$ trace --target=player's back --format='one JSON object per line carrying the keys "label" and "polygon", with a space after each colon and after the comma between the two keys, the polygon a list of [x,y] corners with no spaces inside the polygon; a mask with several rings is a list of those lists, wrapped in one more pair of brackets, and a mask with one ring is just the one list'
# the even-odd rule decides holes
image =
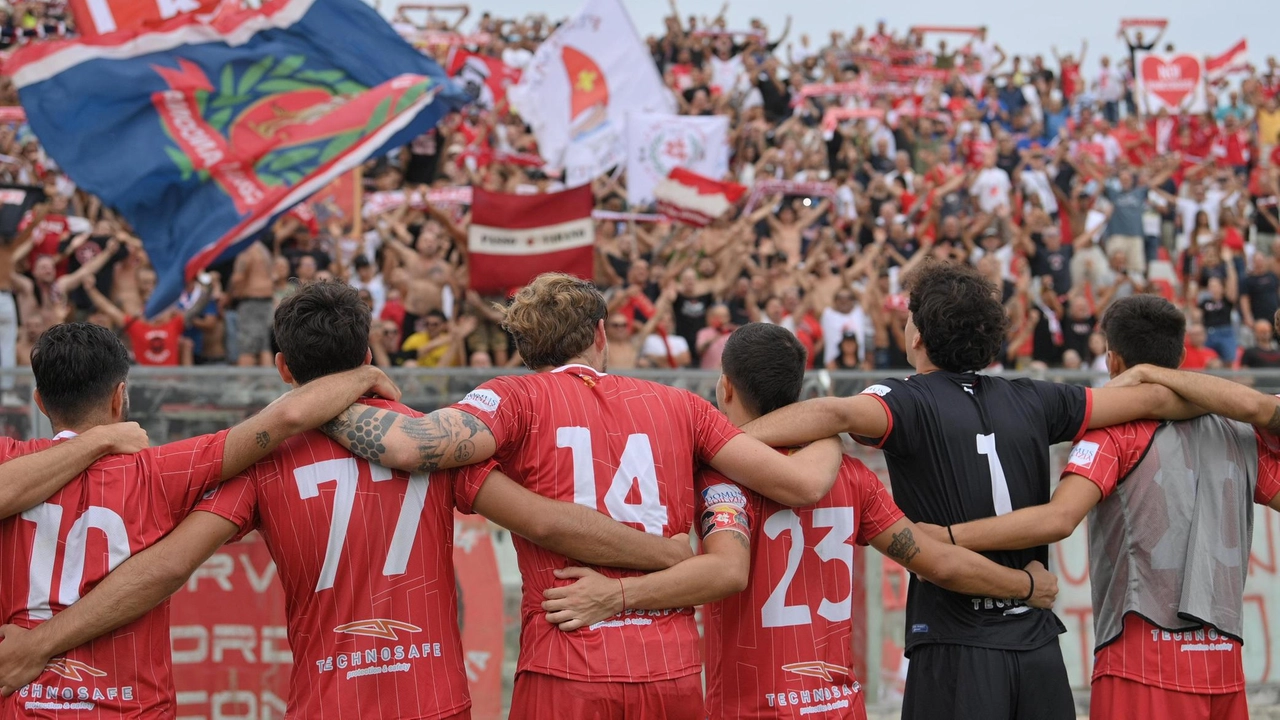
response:
{"label": "player's back", "polygon": [[[1088,427],[1090,391],[1086,388],[1022,379],[937,371],[874,385],[863,392],[881,399],[891,418],[890,428],[883,441],[870,443],[883,447],[896,502],[911,520],[946,526],[979,519],[1049,502],[1050,445],[1077,439]],[[998,598],[969,598],[914,579],[908,605],[906,649],[927,641],[1012,649],[1029,649],[1042,645],[1063,629],[1050,611],[1040,611]],[[1047,547],[983,554],[1006,567],[1021,568],[1034,559],[1047,563]]]}
{"label": "player's back", "polygon": [[[649,533],[669,536],[689,531],[693,517],[693,476],[695,464],[709,459],[739,431],[706,401],[689,392],[634,378],[603,374],[585,366],[573,365],[545,373],[497,378],[479,387],[455,407],[481,418],[494,434],[498,449],[495,456],[505,473],[530,490],[550,498],[585,505]],[[563,633],[542,618],[543,589],[559,584],[552,572],[576,562],[515,537],[523,583],[521,654],[518,668],[580,681],[647,681],[682,677],[699,671],[698,634],[691,609],[645,612],[635,610],[574,633]],[[602,568],[610,578],[639,573]]]}
{"label": "player's back", "polygon": [[[260,531],[275,562],[285,592],[289,639],[294,658],[288,715],[301,718],[380,718],[401,720],[452,717],[470,705],[461,647],[452,556],[455,479],[468,472],[487,474],[493,463],[468,469],[409,475],[360,460],[316,430],[285,441],[273,454],[217,490],[198,508],[234,521],[245,532],[254,527]],[[366,398],[365,403],[414,416],[422,415],[397,403]]]}
{"label": "player's back", "polygon": [[[32,628],[74,603],[126,559],[158,541],[183,519],[204,492],[220,480],[224,432],[144,450],[134,455],[111,456],[100,460],[40,505],[0,523],[0,620]],[[38,679],[1,703],[3,718],[148,718],[171,717],[175,711],[169,645],[169,610],[167,601],[139,619],[54,659]],[[0,461],[50,446],[49,440],[14,444],[0,452]]]}
{"label": "player's back", "polygon": [[751,527],[751,569],[747,590],[707,606],[707,706],[709,718],[742,718],[854,717],[862,688],[852,670],[853,543],[866,544],[902,517],[877,477],[858,460],[846,456],[832,490],[816,505],[792,509],[732,484],[711,470],[699,475],[700,506],[708,508],[723,500],[716,494],[745,495]]}

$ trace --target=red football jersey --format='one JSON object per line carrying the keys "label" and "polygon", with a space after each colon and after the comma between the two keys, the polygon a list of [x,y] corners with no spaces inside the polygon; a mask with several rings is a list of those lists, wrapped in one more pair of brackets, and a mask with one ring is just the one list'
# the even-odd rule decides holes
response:
{"label": "red football jersey", "polygon": [[[1096,652],[1093,679],[1110,675],[1179,692],[1203,694],[1224,694],[1243,690],[1245,686],[1241,643],[1207,626],[1194,631],[1166,632],[1133,613],[1125,617],[1121,635]],[[1077,474],[1093,482],[1101,491],[1104,499],[1114,492],[1119,482],[1137,466],[1151,444],[1159,423],[1154,421],[1139,421],[1087,432],[1075,449],[1062,475]],[[1267,505],[1280,491],[1280,440],[1258,432],[1258,478],[1253,499],[1256,503]]]}
{"label": "red football jersey", "polygon": [[[296,436],[244,473],[219,487],[196,509],[219,515],[240,526],[242,534],[258,528],[276,564],[286,597],[288,635],[293,658],[288,715],[303,718],[361,718],[432,719],[457,715],[471,706],[462,651],[452,553],[454,487],[475,486],[496,466],[491,462],[459,470],[412,475],[388,470],[358,459],[318,431]],[[422,415],[396,403],[367,399],[361,402],[415,416]]]}
{"label": "red football jersey", "polygon": [[[845,457],[835,484],[826,497],[816,505],[794,510],[744,489],[710,469],[698,473],[699,516],[718,506],[745,503],[751,541],[751,574],[746,591],[708,605],[705,618],[707,643],[707,707],[710,718],[797,718],[814,716],[851,718],[862,703],[861,687],[852,670],[852,634],[853,542],[864,545],[904,517],[876,475],[856,459]],[[699,523],[699,533],[707,534],[705,524]]]}
{"label": "red football jersey", "polygon": [[[124,560],[159,541],[187,515],[202,495],[221,480],[225,432],[102,459],[44,503],[19,515],[0,521],[0,619],[30,629],[78,600]],[[0,718],[173,718],[176,708],[171,674],[168,601],[139,619],[53,660],[38,679],[0,703]],[[0,447],[0,461],[50,446],[50,441],[33,441]]]}
{"label": "red football jersey", "polygon": [[141,366],[177,366],[180,362],[179,345],[185,323],[182,315],[176,314],[162,324],[153,324],[139,318],[130,317],[126,319],[124,327],[125,334],[130,338],[136,361]]}
{"label": "red football jersey", "polygon": [[[602,374],[586,366],[572,365],[544,373],[496,378],[470,393],[455,407],[476,416],[488,426],[498,442],[496,456],[504,472],[530,490],[549,498],[582,504],[649,533],[669,536],[689,531],[693,517],[695,464],[709,460],[732,438],[742,433],[709,403],[687,391],[633,378]],[[583,682],[643,682],[675,678],[700,673],[699,634],[691,608],[661,611],[628,611],[607,621],[567,634],[543,619],[543,590],[559,583],[552,571],[578,563],[514,536],[523,583],[521,644],[517,671],[531,671]],[[599,571],[610,577],[636,576],[642,573],[605,568]]]}

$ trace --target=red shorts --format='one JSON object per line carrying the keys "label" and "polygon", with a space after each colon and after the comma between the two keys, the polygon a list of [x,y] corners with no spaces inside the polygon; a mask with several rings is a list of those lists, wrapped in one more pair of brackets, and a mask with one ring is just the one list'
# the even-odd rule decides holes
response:
{"label": "red shorts", "polygon": [[521,672],[516,675],[509,720],[704,720],[706,716],[704,705],[702,680],[699,674],[663,681],[629,683],[625,682],[589,682],[575,681],[533,672]]}
{"label": "red shorts", "polygon": [[1122,720],[1130,718],[1175,718],[1179,720],[1248,720],[1249,715],[1245,691],[1216,695],[1187,693],[1161,688],[1114,676],[1104,676],[1093,680],[1090,707],[1090,720]]}

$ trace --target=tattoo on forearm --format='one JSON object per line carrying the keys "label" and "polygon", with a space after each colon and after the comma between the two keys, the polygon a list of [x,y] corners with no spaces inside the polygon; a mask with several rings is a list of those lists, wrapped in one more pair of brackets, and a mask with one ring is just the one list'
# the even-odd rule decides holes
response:
{"label": "tattoo on forearm", "polygon": [[476,455],[474,438],[489,431],[486,425],[474,417],[466,413],[454,411],[437,415],[433,414],[421,418],[409,419],[402,423],[401,430],[405,435],[416,442],[420,463],[417,472],[428,472],[436,470],[446,458],[452,458],[454,463],[464,464]]}
{"label": "tattoo on forearm", "polygon": [[750,541],[747,536],[739,532],[733,531],[728,533],[735,538],[737,541],[745,550],[750,551]]}
{"label": "tattoo on forearm", "polygon": [[265,449],[269,446],[271,439],[269,432],[265,431],[262,431],[256,434],[255,439],[259,448]]}
{"label": "tattoo on forearm", "polygon": [[1271,434],[1276,435],[1280,435],[1280,405],[1277,405],[1267,425],[1266,430]]}
{"label": "tattoo on forearm", "polygon": [[385,441],[386,435],[394,423],[394,415],[374,408],[365,408],[357,415],[353,408],[347,410],[323,426],[322,430],[331,437],[347,445],[352,453],[371,462],[379,463],[386,450]]}
{"label": "tattoo on forearm", "polygon": [[887,549],[886,554],[892,559],[904,565],[909,564],[920,552],[910,528],[906,528],[892,536],[892,541]]}

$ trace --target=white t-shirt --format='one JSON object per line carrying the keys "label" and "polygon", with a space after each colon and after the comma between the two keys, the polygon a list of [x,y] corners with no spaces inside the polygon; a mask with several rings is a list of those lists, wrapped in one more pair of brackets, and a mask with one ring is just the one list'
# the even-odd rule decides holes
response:
{"label": "white t-shirt", "polygon": [[358,276],[353,274],[350,285],[358,290],[367,290],[372,298],[374,303],[372,314],[374,318],[380,317],[387,298],[387,290],[381,274],[375,275],[370,282],[364,283]]}
{"label": "white t-shirt", "polygon": [[1009,197],[1011,189],[1011,182],[1007,173],[1001,168],[992,167],[984,169],[979,173],[972,186],[972,192],[978,199],[979,205],[984,213],[993,213],[997,208],[1009,206]]}
{"label": "white t-shirt", "polygon": [[830,307],[824,308],[820,320],[824,343],[824,365],[838,357],[840,344],[846,331],[856,333],[858,337],[860,355],[864,352],[868,321],[865,311],[860,306],[856,306],[850,313],[841,313]]}
{"label": "white t-shirt", "polygon": [[1045,211],[1051,214],[1058,212],[1058,204],[1046,171],[1027,168],[1021,174],[1023,188],[1026,193],[1038,196]]}
{"label": "white t-shirt", "polygon": [[642,346],[641,355],[653,360],[663,367],[668,367],[668,348],[672,358],[691,352],[687,341],[681,336],[673,334],[667,335],[665,347],[663,339],[658,333],[651,333],[645,340]]}

